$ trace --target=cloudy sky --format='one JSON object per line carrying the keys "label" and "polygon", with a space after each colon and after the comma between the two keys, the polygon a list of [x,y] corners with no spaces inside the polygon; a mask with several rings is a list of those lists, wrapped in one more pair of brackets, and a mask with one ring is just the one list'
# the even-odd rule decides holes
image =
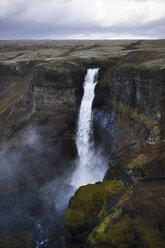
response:
{"label": "cloudy sky", "polygon": [[48,38],[57,39],[106,39],[130,39],[161,38],[165,38],[165,0],[0,0],[0,38],[10,38],[15,39],[19,38],[44,39]]}

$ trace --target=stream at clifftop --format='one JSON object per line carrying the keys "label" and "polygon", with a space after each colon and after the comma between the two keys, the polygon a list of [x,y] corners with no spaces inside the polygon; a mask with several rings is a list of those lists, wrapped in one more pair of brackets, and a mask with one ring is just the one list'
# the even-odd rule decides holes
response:
{"label": "stream at clifftop", "polygon": [[[29,188],[29,192],[23,191],[25,180],[30,181],[34,184],[33,178],[27,169],[23,170],[23,176],[19,186],[20,192],[15,191],[13,186],[13,192],[6,194],[1,194],[0,199],[1,221],[0,224],[1,238],[5,237],[5,232],[11,232],[11,244],[16,236],[25,241],[24,247],[28,247],[25,242],[31,238],[30,230],[33,234],[32,240],[33,240],[32,248],[42,248],[46,247],[57,248],[63,248],[66,240],[70,238],[65,226],[64,217],[69,201],[79,187],[91,183],[95,183],[102,180],[108,165],[108,158],[102,152],[100,147],[95,145],[93,122],[94,114],[92,110],[92,106],[95,95],[95,88],[98,82],[99,68],[93,68],[88,70],[84,80],[83,87],[84,91],[80,106],[77,123],[75,141],[77,152],[77,156],[72,163],[72,169],[70,173],[66,175],[59,173],[53,181],[49,181],[37,190],[34,191]],[[1,160],[1,164],[7,165],[4,172],[2,170],[2,174],[12,174],[12,170],[18,171],[15,179],[13,176],[7,180],[12,181],[17,184],[17,178],[20,174],[18,164],[21,164],[25,159],[30,167],[34,159],[39,159],[38,163],[43,162],[46,151],[43,142],[37,134],[37,126],[34,130],[32,129],[26,130],[28,138],[24,147],[20,147],[19,156],[17,150],[9,153],[7,149],[0,154]],[[101,119],[103,125],[106,124],[107,119],[101,112],[95,116]],[[48,174],[43,163],[43,169],[42,174]],[[53,150],[49,150],[50,156],[55,156]],[[34,167],[34,173],[38,173],[35,169]],[[0,178],[3,183],[3,179]],[[54,157],[52,159],[54,162]]]}

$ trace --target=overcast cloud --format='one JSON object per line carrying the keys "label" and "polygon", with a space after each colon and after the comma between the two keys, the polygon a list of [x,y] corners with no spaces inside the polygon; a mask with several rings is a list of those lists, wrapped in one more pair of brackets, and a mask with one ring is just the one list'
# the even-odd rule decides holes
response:
{"label": "overcast cloud", "polygon": [[0,0],[0,38],[62,38],[84,38],[88,39],[107,38],[114,39],[121,38],[165,38],[165,0]]}

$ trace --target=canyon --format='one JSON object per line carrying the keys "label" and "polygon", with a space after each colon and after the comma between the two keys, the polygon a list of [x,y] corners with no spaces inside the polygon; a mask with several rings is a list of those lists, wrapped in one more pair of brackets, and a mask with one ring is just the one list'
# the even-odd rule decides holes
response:
{"label": "canyon", "polygon": [[[34,247],[96,248],[131,248],[135,247],[154,248],[165,248],[165,228],[164,224],[165,214],[165,131],[164,121],[165,117],[165,40],[116,40],[112,41],[104,40],[38,40],[0,40],[0,187],[0,248]],[[75,141],[79,111],[84,92],[83,87],[84,78],[89,68],[99,68],[98,77],[98,82],[95,87],[95,95],[92,106],[93,118],[93,145],[99,156],[104,158],[107,168],[103,180],[79,187],[76,192],[70,180],[76,168],[77,149]]]}

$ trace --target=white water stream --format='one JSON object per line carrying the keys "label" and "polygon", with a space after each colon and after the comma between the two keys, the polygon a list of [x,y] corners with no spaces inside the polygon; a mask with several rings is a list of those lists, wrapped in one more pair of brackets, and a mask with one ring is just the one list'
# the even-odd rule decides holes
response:
{"label": "white water stream", "polygon": [[71,184],[77,188],[82,185],[85,185],[89,183],[94,183],[103,179],[104,174],[106,169],[105,160],[103,163],[103,159],[100,154],[98,150],[95,152],[93,141],[94,143],[93,136],[93,124],[92,105],[94,97],[94,92],[98,77],[98,73],[99,69],[88,69],[87,73],[85,77],[84,86],[84,94],[81,103],[78,120],[77,129],[76,144],[78,153],[78,157],[76,161],[76,169],[72,176]]}

